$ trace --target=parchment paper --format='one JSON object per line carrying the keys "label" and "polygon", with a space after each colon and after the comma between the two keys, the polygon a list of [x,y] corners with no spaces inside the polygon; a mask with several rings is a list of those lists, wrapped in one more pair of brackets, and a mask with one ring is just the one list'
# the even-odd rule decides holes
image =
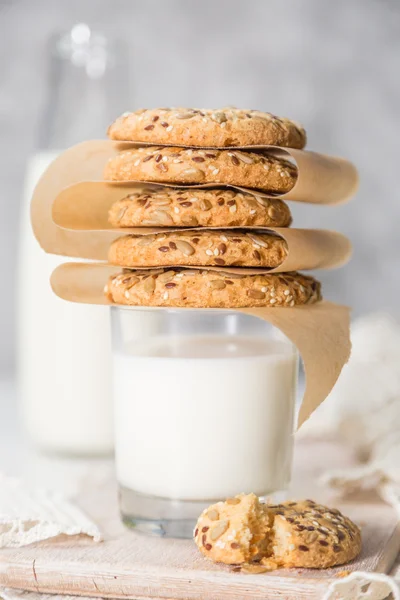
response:
{"label": "parchment paper", "polygon": [[[155,227],[113,228],[108,222],[107,217],[110,206],[121,197],[121,189],[117,187],[110,188],[101,184],[90,182],[68,187],[60,193],[54,202],[52,211],[54,223],[60,227],[71,232],[75,231],[80,233],[84,231],[88,234],[81,243],[79,257],[84,258],[102,260],[107,260],[108,250],[111,243],[119,237],[127,234],[146,235],[157,233],[188,230],[188,228],[167,227],[169,228]],[[269,269],[270,272],[280,272],[323,268],[327,269],[341,266],[347,262],[351,255],[351,243],[346,237],[339,233],[332,231],[285,228],[265,228],[259,227],[247,228],[229,228],[257,232],[274,233],[286,240],[288,247],[288,254],[285,260],[275,269]],[[220,230],[220,227],[200,227],[189,229],[193,231],[202,231],[216,229]]]}
{"label": "parchment paper", "polygon": [[[335,204],[344,202],[357,192],[358,184],[358,176],[356,168],[348,161],[339,157],[333,157],[309,151],[266,145],[253,145],[255,146],[225,147],[218,148],[222,150],[240,151],[240,150],[253,152],[257,151],[295,162],[298,169],[298,176],[296,184],[288,193],[276,196],[286,200],[322,204]],[[156,144],[114,141],[109,141],[113,148],[110,152],[110,158],[123,151],[142,146],[155,146],[159,147],[168,146],[164,144]],[[194,187],[212,187],[216,184],[203,184]],[[173,145],[185,148],[191,148],[185,145]]]}
{"label": "parchment paper", "polygon": [[[93,252],[90,256],[86,253],[87,241],[87,233],[82,231],[70,231],[57,227],[52,220],[52,205],[56,198],[65,188],[78,183],[100,180],[106,160],[117,153],[117,146],[109,140],[83,142],[65,151],[47,169],[39,181],[32,198],[31,211],[32,224],[35,235],[45,252],[67,256],[92,258],[102,252],[104,240],[93,234],[91,242]],[[305,201],[333,204],[346,199],[355,192],[357,185],[357,174],[354,166],[342,159],[335,159],[308,152],[290,150],[295,156],[300,170],[304,170],[307,175],[301,175],[291,195],[296,190],[304,194]],[[115,189],[127,190],[132,189],[132,184],[99,183],[97,185],[97,194],[106,194]],[[82,202],[86,202],[86,197],[82,196]],[[321,196],[321,186],[325,188]],[[84,189],[80,187],[77,191]]]}
{"label": "parchment paper", "polygon": [[[257,308],[231,309],[260,318],[271,323],[282,331],[297,347],[304,364],[306,379],[306,388],[299,413],[298,426],[302,425],[330,392],[350,354],[349,323],[349,308],[325,301],[313,305],[290,308]],[[51,279],[51,286],[56,295],[65,300],[82,303],[112,305],[104,294],[104,287],[110,275],[120,272],[122,268],[101,264],[77,263],[68,263],[59,266],[53,273]],[[146,307],[128,307],[132,310],[146,310]],[[187,308],[173,310],[200,310]],[[221,311],[230,309],[204,309]],[[155,309],[150,310],[168,310],[164,308]]]}

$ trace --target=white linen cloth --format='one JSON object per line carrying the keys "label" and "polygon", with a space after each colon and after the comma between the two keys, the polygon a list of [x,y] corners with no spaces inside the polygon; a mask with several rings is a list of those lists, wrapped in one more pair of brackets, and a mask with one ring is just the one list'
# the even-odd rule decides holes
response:
{"label": "white linen cloth", "polygon": [[55,537],[61,534],[70,535],[86,535],[92,537],[96,543],[102,539],[101,533],[96,524],[92,521],[75,505],[61,493],[47,490],[30,488],[24,485],[20,480],[0,475],[0,547],[19,547]]}
{"label": "white linen cloth", "polygon": [[349,362],[344,368],[336,386],[327,400],[320,418],[324,419],[323,427],[330,423],[336,435],[341,436],[344,441],[355,450],[360,460],[360,466],[352,469],[328,472],[323,477],[322,482],[338,489],[345,493],[359,489],[376,489],[382,497],[396,508],[400,517],[400,324],[387,315],[372,315],[355,322],[352,328],[352,353]]}
{"label": "white linen cloth", "polygon": [[[342,438],[356,452],[361,465],[354,468],[327,472],[323,475],[321,483],[334,488],[345,495],[356,490],[375,489],[383,499],[393,505],[400,517],[400,323],[387,314],[373,314],[355,321],[351,329],[352,351],[351,356],[331,394],[300,431],[300,436],[331,433]],[[354,573],[332,584],[323,600],[382,600],[387,598],[400,600],[400,562],[393,569],[391,577],[376,573]]]}

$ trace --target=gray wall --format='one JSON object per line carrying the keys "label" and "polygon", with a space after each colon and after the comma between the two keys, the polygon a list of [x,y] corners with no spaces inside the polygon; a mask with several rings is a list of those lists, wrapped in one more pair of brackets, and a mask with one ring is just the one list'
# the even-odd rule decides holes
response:
{"label": "gray wall", "polygon": [[[216,107],[228,104],[265,110],[295,118],[307,127],[310,148],[347,157],[355,162],[361,173],[361,187],[356,199],[348,205],[334,208],[295,206],[294,213],[297,226],[337,228],[351,237],[355,247],[353,262],[345,269],[321,274],[326,297],[353,305],[356,314],[380,308],[396,310],[400,288],[398,262],[400,246],[397,222],[400,216],[400,197],[395,187],[399,171],[395,156],[398,151],[400,104],[400,4],[397,0],[195,0],[0,0],[0,95],[1,195],[0,250],[3,261],[0,303],[0,370],[12,370],[14,362],[14,285],[20,199],[26,159],[35,147],[38,121],[47,94],[46,73],[46,40],[53,31],[71,26],[75,21],[86,21],[125,40],[129,44],[130,66],[126,73],[132,84],[131,101],[127,107],[177,105]],[[98,123],[99,136],[108,123]],[[116,98],[115,113],[121,110]]]}

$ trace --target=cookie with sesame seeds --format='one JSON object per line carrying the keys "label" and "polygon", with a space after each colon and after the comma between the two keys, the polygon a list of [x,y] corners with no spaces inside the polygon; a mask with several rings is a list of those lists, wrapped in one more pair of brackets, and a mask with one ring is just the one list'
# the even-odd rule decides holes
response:
{"label": "cookie with sesame seeds", "polygon": [[247,495],[243,494],[212,505],[203,511],[198,520],[194,532],[194,540],[202,554],[213,561],[228,564],[241,565],[240,570],[250,573],[260,573],[279,568],[327,568],[346,563],[354,559],[361,552],[361,534],[359,528],[351,520],[344,516],[336,509],[331,509],[310,500],[295,502],[288,501],[277,505],[264,504],[252,493]]}
{"label": "cookie with sesame seeds", "polygon": [[359,528],[348,518],[342,515],[339,510],[320,505],[311,500],[307,500],[299,502],[285,502],[279,505],[269,506],[267,510],[272,511],[274,518],[272,544],[272,559],[281,567],[326,568],[346,563],[354,559],[361,552],[361,534]]}
{"label": "cookie with sesame seeds", "polygon": [[142,109],[132,112],[125,113],[114,122],[108,129],[108,135],[111,139],[158,144],[162,144],[213,147],[246,146],[251,145],[272,145],[302,149],[306,143],[306,134],[304,128],[299,124],[286,118],[282,118],[267,112],[228,107],[219,109],[160,108],[156,109]]}
{"label": "cookie with sesame seeds", "polygon": [[206,269],[191,269],[176,267],[144,270],[126,269],[121,273],[110,277],[104,291],[109,301],[120,305],[208,308],[272,307],[292,307],[297,305],[312,304],[321,299],[321,284],[312,277],[295,272],[275,274],[259,274],[255,275],[231,273]]}
{"label": "cookie with sesame seeds", "polygon": [[142,235],[130,234],[116,239],[110,246],[108,257],[110,264],[128,267],[181,266],[240,266],[273,268],[281,265],[287,255],[287,244],[285,240],[278,236],[271,233],[221,230],[185,230],[181,231],[166,231],[158,234]]}
{"label": "cookie with sesame seeds", "polygon": [[227,189],[198,189],[192,190],[161,187],[157,190],[142,190],[132,193],[113,204],[109,211],[108,220],[113,227],[161,226],[190,227],[206,226],[211,227],[252,227],[256,226],[265,227],[287,227],[291,225],[292,219],[289,207],[282,200],[249,194]]}
{"label": "cookie with sesame seeds", "polygon": [[217,149],[209,150],[191,148],[167,147],[155,147],[151,146],[136,148],[122,152],[111,158],[105,166],[104,175],[105,180],[112,181],[143,181],[183,185],[198,184],[211,184],[228,185],[258,189],[273,194],[284,194],[291,190],[297,181],[297,167],[287,160],[271,156],[261,152],[249,152]]}
{"label": "cookie with sesame seeds", "polygon": [[240,494],[223,502],[222,501],[212,505],[201,514],[197,522],[194,532],[194,540],[202,554],[213,561],[228,564],[242,564],[258,560],[269,553],[269,539],[273,522],[272,513],[265,511],[257,496],[252,494]]}

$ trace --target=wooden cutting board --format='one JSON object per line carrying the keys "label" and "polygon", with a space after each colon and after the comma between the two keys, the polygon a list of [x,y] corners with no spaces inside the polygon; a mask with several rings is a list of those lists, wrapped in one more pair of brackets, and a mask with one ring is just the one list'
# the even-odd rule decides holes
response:
{"label": "wooden cutting board", "polygon": [[56,593],[103,597],[176,600],[304,600],[319,600],[334,579],[343,576],[343,571],[365,571],[388,572],[400,549],[400,533],[394,511],[373,495],[342,501],[317,485],[319,474],[330,468],[344,468],[354,464],[343,447],[331,441],[306,441],[297,442],[291,498],[309,497],[339,508],[362,527],[363,549],[361,556],[351,564],[325,571],[294,569],[255,575],[232,572],[230,568],[213,564],[201,556],[191,541],[150,538],[125,529],[118,519],[115,483],[86,490],[79,499],[80,506],[99,524],[105,535],[105,541],[97,545],[87,538],[70,538],[64,537],[23,548],[0,550],[0,586],[20,588],[46,593]]}

